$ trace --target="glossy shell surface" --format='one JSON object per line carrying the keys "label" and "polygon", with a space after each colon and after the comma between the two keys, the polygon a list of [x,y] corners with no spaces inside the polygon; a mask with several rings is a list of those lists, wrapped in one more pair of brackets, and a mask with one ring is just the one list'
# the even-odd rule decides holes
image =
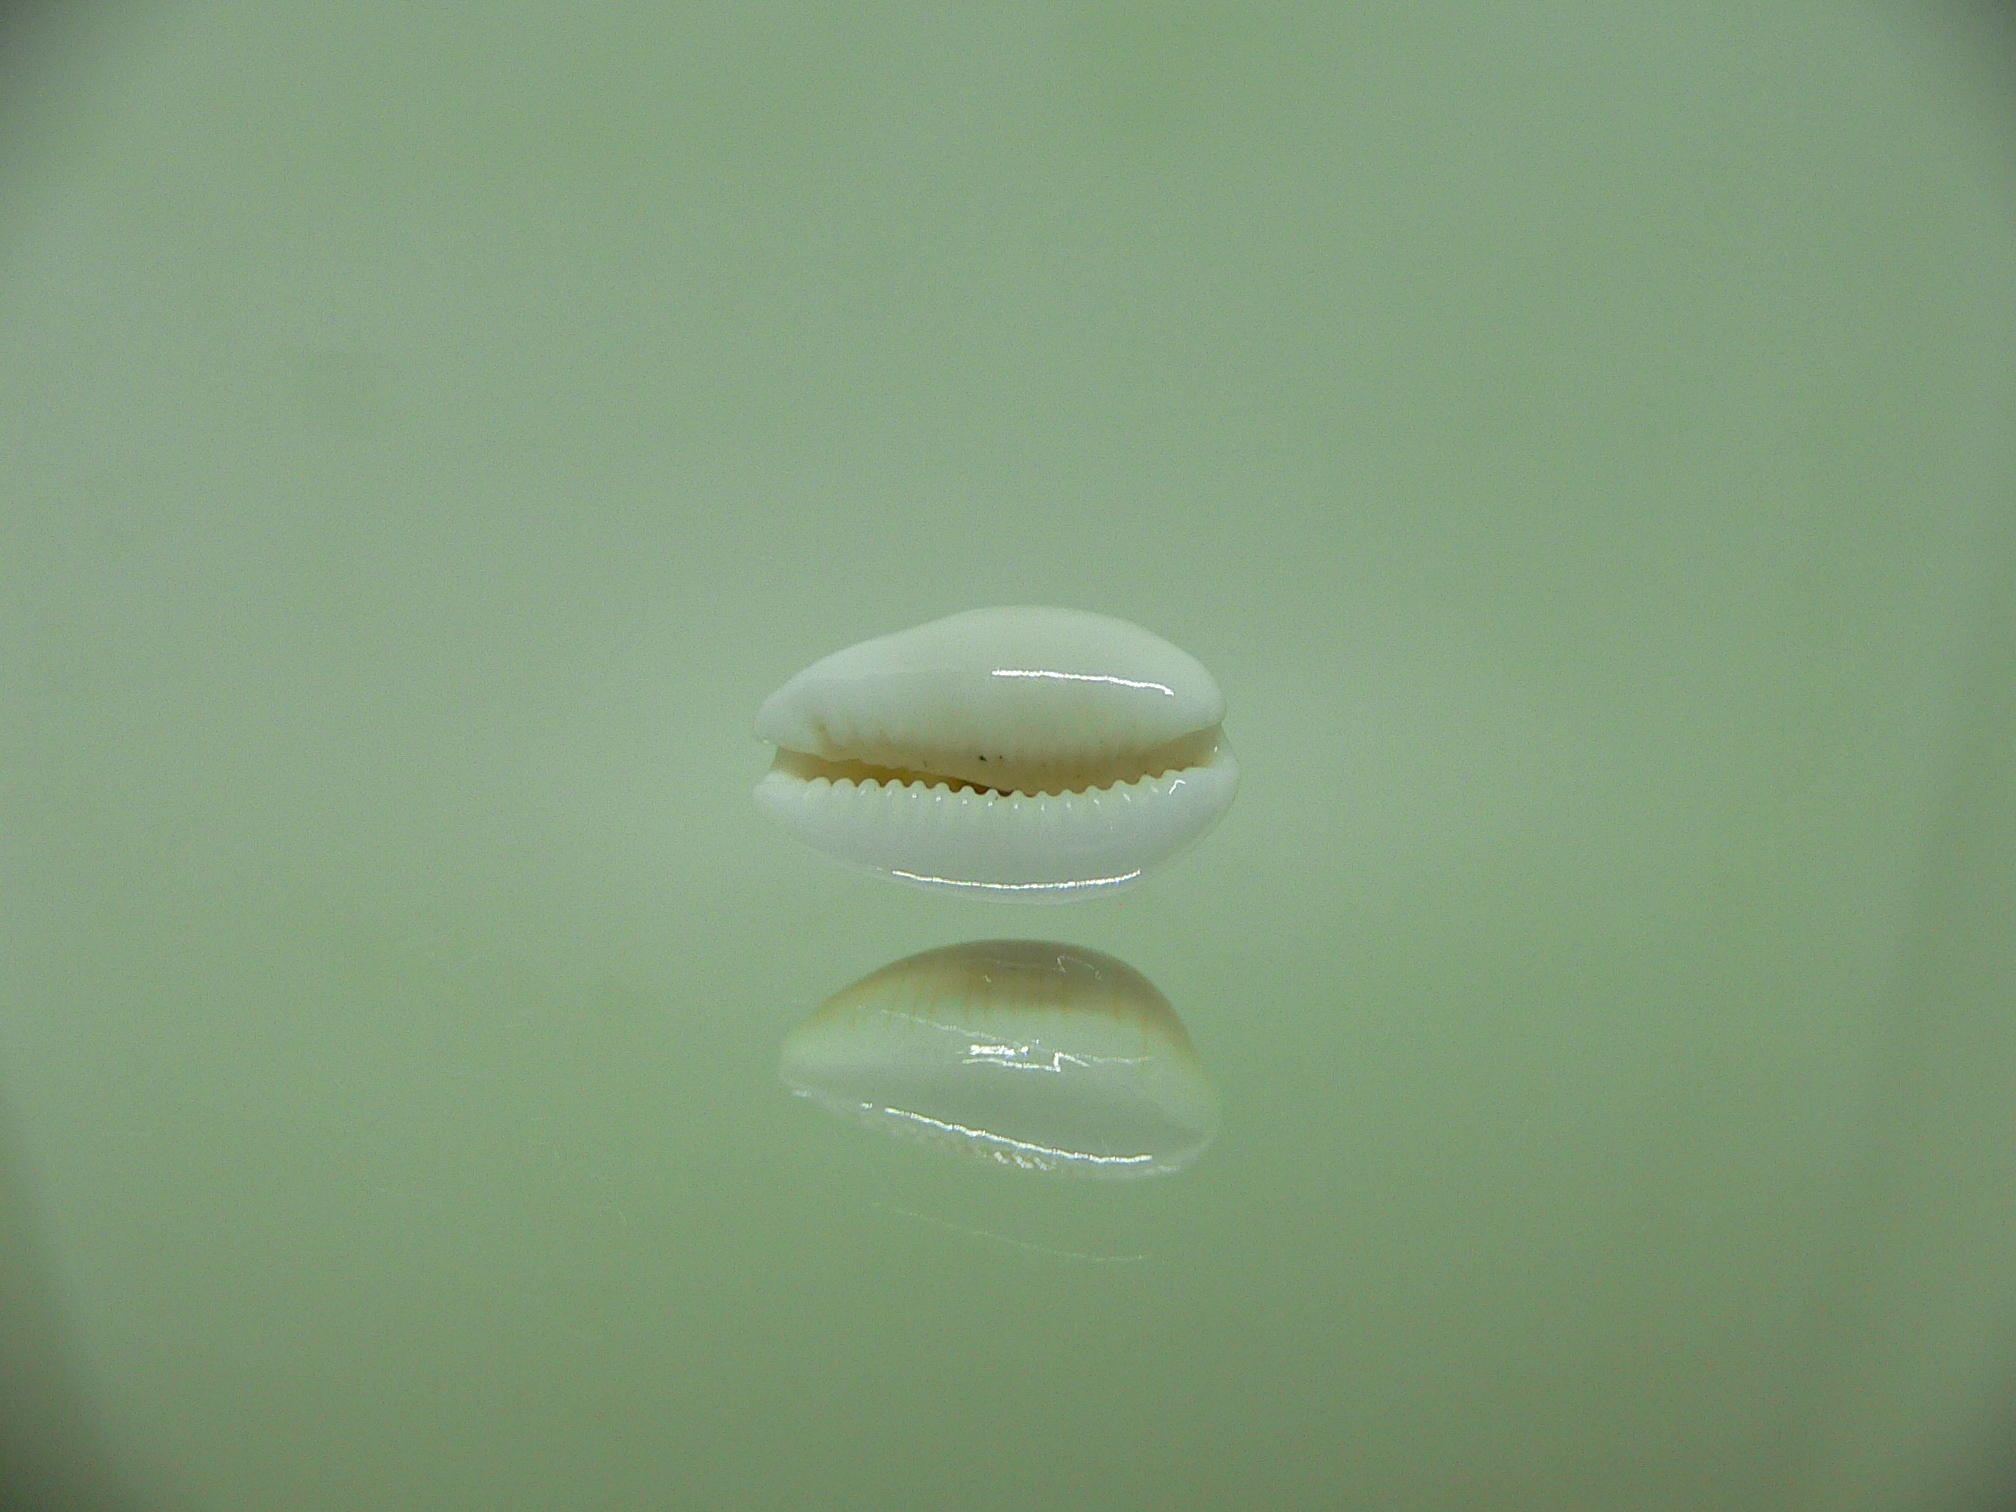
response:
{"label": "glossy shell surface", "polygon": [[964,944],[918,954],[883,968],[833,996],[787,1038],[781,1058],[781,1077],[792,1090],[833,1112],[900,1137],[1024,1170],[1118,1179],[1172,1173],[1192,1163],[1217,1133],[1218,1101],[1184,1027],[1161,992],[1125,962],[1079,946],[1008,939]]}
{"label": "glossy shell surface", "polygon": [[996,608],[959,614],[845,648],[801,671],[761,705],[756,734],[778,747],[775,762],[756,789],[756,802],[805,842],[845,862],[905,882],[1012,900],[1060,901],[1124,888],[1183,851],[1216,823],[1236,795],[1239,768],[1221,728],[1225,702],[1215,681],[1196,659],[1139,626],[1106,616],[1056,608]]}

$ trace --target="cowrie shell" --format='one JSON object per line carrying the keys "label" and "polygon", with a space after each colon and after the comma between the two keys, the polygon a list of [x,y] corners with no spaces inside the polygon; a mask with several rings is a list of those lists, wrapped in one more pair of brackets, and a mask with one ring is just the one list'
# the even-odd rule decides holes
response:
{"label": "cowrie shell", "polygon": [[1060,608],[1003,607],[957,614],[837,651],[796,675],[762,704],[755,732],[778,748],[773,766],[754,790],[757,803],[808,844],[842,861],[900,881],[986,897],[1028,901],[1064,901],[1125,888],[1176,856],[1214,826],[1236,795],[1239,768],[1221,728],[1225,702],[1214,679],[1196,659],[1142,627],[1112,617]]}

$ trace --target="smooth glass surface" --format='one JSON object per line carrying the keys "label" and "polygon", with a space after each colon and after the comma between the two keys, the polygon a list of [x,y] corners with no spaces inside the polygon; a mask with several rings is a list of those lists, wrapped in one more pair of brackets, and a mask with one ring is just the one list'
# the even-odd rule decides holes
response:
{"label": "smooth glass surface", "polygon": [[[5,1398],[40,1469],[125,1505],[201,1509],[710,1507],[1839,1509],[1949,1503],[1986,1485],[2016,1401],[2016,1083],[2010,613],[2016,136],[2008,33],[1967,6],[401,6],[193,3],[15,12],[0,30],[0,1072],[6,1305],[31,1366]],[[1237,805],[1198,849],[1133,893],[1030,916],[848,875],[762,822],[757,703],[827,650],[954,611],[998,602],[1073,605],[1150,625],[1212,669],[1244,774]],[[1223,1106],[1209,1155],[1157,1182],[1044,1182],[793,1115],[777,1046],[834,987],[917,950],[1029,931],[1124,958],[1176,1003]]]}

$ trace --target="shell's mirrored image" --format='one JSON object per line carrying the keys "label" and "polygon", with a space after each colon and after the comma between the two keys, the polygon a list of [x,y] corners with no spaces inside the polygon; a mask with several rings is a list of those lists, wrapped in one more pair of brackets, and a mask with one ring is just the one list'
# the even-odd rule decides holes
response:
{"label": "shell's mirrored image", "polygon": [[815,849],[899,881],[1016,901],[1064,901],[1126,887],[1192,845],[1220,819],[1237,792],[1238,766],[1221,728],[1225,702],[1213,677],[1195,658],[1143,628],[1111,617],[1067,609],[1011,607],[961,613],[846,648],[801,671],[761,705],[756,734],[777,747],[776,761],[754,791],[758,804]]}
{"label": "shell's mirrored image", "polygon": [[884,967],[829,999],[785,1039],[781,1077],[797,1096],[886,1132],[1021,1169],[1114,1178],[1169,1174],[1192,1164],[1218,1130],[1218,1101],[1187,1033],[1163,994],[1126,963],[1085,947],[1037,941],[1003,940],[968,943],[924,952]]}

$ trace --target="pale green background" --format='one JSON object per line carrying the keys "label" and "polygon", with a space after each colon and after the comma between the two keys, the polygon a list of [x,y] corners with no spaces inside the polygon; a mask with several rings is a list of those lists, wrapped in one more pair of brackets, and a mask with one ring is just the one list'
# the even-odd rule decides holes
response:
{"label": "pale green background", "polygon": [[[1961,1497],[2016,1418],[2012,830],[2010,428],[2016,409],[2016,95],[2007,35],[1964,6],[1001,5],[411,6],[246,2],[33,12],[0,33],[0,1040],[9,1129],[10,1305],[38,1372],[18,1411],[72,1425],[36,1463],[144,1506],[207,1508],[1854,1508]],[[1133,896],[1054,911],[940,900],[851,877],[758,823],[751,718],[761,695],[820,653],[945,612],[1002,601],[1070,604],[1135,618],[1199,656],[1225,687],[1246,787],[1207,843]],[[782,1034],[828,992],[908,951],[1002,933],[1053,936],[1120,954],[1173,999],[1224,1097],[1224,1134],[1190,1173],[1133,1187],[1045,1183],[881,1142],[787,1097],[774,1071]]]}

